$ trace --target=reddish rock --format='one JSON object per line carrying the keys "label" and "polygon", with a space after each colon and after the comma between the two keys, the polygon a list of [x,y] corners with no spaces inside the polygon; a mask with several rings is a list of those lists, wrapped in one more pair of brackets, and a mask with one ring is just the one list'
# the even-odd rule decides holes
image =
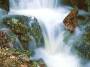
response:
{"label": "reddish rock", "polygon": [[75,8],[68,14],[70,15],[66,16],[63,22],[65,26],[66,29],[70,31],[74,31],[78,22],[77,19],[77,15],[78,11],[77,8]]}
{"label": "reddish rock", "polygon": [[5,32],[1,32],[0,30],[0,47],[9,47],[10,45],[9,44],[9,40],[6,33]]}

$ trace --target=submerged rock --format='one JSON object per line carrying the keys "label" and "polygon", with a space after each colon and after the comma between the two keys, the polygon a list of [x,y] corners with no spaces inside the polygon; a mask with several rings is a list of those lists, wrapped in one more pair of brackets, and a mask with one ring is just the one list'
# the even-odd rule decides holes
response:
{"label": "submerged rock", "polygon": [[40,47],[42,45],[44,45],[44,40],[41,28],[36,18],[30,17],[30,18],[25,16],[13,15],[15,16],[11,15],[13,16],[6,16],[2,18],[1,17],[0,24],[0,28],[4,27],[5,28],[9,29],[16,37],[20,42],[24,49],[30,49],[31,47],[31,49],[35,48],[39,46]]}
{"label": "submerged rock", "polygon": [[75,31],[76,26],[78,22],[77,16],[78,12],[77,8],[75,8],[68,14],[70,15],[66,16],[63,22],[65,26],[66,29],[72,32]]}

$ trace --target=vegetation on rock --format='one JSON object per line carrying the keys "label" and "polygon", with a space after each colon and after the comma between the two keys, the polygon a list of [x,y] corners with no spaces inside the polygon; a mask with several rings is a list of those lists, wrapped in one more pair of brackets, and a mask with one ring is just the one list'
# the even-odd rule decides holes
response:
{"label": "vegetation on rock", "polygon": [[33,39],[34,39],[36,43],[36,47],[41,46],[43,44],[44,46],[44,39],[42,33],[42,31],[38,22],[35,18],[33,19],[27,17],[27,18],[24,16],[20,16],[16,15],[18,16],[10,16],[4,17],[4,18],[0,20],[0,24],[1,26],[0,27],[4,26],[6,28],[10,30],[18,39],[22,45],[24,49],[30,49],[28,48],[29,46],[31,41],[33,41]]}

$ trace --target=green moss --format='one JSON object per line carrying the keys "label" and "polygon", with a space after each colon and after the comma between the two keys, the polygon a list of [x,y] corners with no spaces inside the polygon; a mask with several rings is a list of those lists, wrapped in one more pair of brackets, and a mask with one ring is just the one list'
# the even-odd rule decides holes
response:
{"label": "green moss", "polygon": [[36,18],[31,19],[33,18],[31,17],[29,18],[25,16],[20,16],[16,15],[14,16],[6,16],[1,19],[0,22],[1,25],[0,26],[2,29],[2,26],[8,29],[14,34],[16,35],[16,39],[17,37],[18,39],[22,45],[24,49],[30,49],[28,47],[30,44],[31,41],[32,43],[33,39],[34,39],[36,43],[36,47],[40,47],[40,46],[44,45],[44,40],[41,28]]}

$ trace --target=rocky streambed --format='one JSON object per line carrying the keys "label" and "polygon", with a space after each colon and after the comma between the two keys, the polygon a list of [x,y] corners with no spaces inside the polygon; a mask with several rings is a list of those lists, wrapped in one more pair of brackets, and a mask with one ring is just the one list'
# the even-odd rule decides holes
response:
{"label": "rocky streambed", "polygon": [[[41,27],[37,19],[37,18],[31,16],[31,17],[24,16],[20,15],[8,15],[9,7],[9,0],[1,0],[0,3],[0,66],[5,67],[46,67],[44,63],[45,62],[43,62],[32,60],[30,58],[34,53],[34,49],[35,49],[42,46],[43,48],[44,46],[44,39]],[[71,45],[72,45],[72,47],[71,51],[75,51],[73,52],[79,56],[79,57],[84,59],[85,60],[90,61],[90,16],[85,15],[81,15],[79,16],[77,12],[77,10],[74,14],[72,10],[71,13],[66,17],[70,17],[68,18],[66,18],[64,22],[65,26],[65,35],[64,40],[66,44]],[[79,34],[81,35],[79,36],[74,33],[75,29],[74,31],[75,28],[79,28],[80,32],[83,32]],[[88,3],[88,12],[90,12],[89,5],[90,2],[88,2],[90,0],[87,0]],[[69,40],[73,39],[72,43],[68,43]],[[72,1],[73,3],[73,0]]]}

